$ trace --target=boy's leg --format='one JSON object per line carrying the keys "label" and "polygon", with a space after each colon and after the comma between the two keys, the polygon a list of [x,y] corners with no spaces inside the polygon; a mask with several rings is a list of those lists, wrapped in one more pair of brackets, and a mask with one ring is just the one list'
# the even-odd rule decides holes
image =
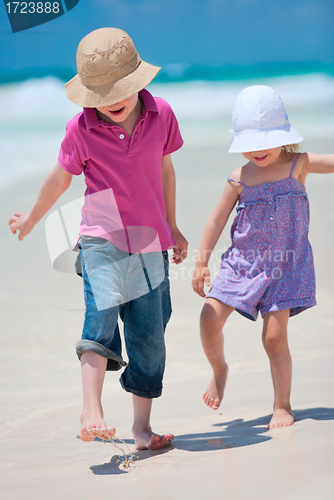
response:
{"label": "boy's leg", "polygon": [[[119,256],[120,251],[113,247],[110,242],[101,238],[87,237],[81,237],[79,242],[86,311],[82,337],[76,346],[77,354],[81,362],[84,404],[81,419],[81,425],[80,438],[85,441],[89,441],[97,437],[101,437],[107,439],[116,433],[114,428],[108,429],[104,421],[101,400],[102,390],[106,369],[117,370],[126,365],[121,356],[121,343],[118,326],[118,306],[108,307],[115,302],[120,295],[114,270],[114,263]],[[98,308],[98,304],[105,307]]]}
{"label": "boy's leg", "polygon": [[150,425],[150,418],[152,402],[152,399],[144,398],[137,396],[133,394],[134,421],[132,430],[135,441],[136,449],[140,450],[147,449],[159,449],[170,445],[171,441],[175,438],[173,434],[158,435],[153,432]]}
{"label": "boy's leg", "polygon": [[274,409],[273,416],[269,424],[268,428],[275,428],[289,426],[294,423],[295,418],[291,410],[290,401],[292,374],[292,361],[288,345],[287,328],[290,313],[289,309],[285,310],[268,313],[264,315],[263,331],[262,338],[263,344],[270,361],[271,372],[274,388]]}
{"label": "boy's leg", "polygon": [[209,362],[213,370],[213,377],[208,387],[203,396],[204,402],[214,410],[218,409],[222,400],[226,383],[228,371],[228,366],[225,361],[224,352],[224,340],[222,330],[227,319],[234,309],[214,298],[208,298],[202,310],[200,321],[200,332],[203,348]]}
{"label": "boy's leg", "polygon": [[81,426],[80,438],[84,441],[90,441],[94,439],[94,430],[105,431],[105,437],[111,436],[115,433],[115,429],[108,429],[103,417],[103,411],[101,401],[102,390],[106,369],[108,359],[92,351],[86,351],[81,356],[82,383],[83,389],[83,410],[81,416]]}
{"label": "boy's leg", "polygon": [[[137,449],[158,449],[169,445],[174,436],[170,434],[160,436],[152,432],[150,424],[150,418],[152,399],[160,396],[162,392],[162,383],[165,365],[165,329],[171,314],[170,288],[168,274],[168,254],[164,252],[155,254],[158,269],[163,263],[164,278],[160,285],[143,295],[120,306],[120,316],[124,324],[124,336],[129,360],[128,365],[122,374],[120,382],[123,388],[133,396],[134,416],[133,433]],[[134,271],[138,269],[137,265],[143,266],[139,260],[139,256],[133,256]]]}

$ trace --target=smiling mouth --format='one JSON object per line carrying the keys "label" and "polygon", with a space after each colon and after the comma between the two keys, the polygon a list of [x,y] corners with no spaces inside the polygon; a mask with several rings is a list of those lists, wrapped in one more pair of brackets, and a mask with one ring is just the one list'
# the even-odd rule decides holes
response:
{"label": "smiling mouth", "polygon": [[124,108],[123,106],[122,108],[120,108],[119,110],[115,110],[111,111],[110,109],[109,113],[115,116],[119,115],[123,112]]}
{"label": "smiling mouth", "polygon": [[262,161],[266,159],[268,155],[266,155],[262,157],[254,157],[254,160],[258,161]]}

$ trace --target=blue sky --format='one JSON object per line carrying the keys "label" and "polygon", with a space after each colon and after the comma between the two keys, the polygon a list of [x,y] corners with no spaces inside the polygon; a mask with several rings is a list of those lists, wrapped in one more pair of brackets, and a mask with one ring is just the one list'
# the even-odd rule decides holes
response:
{"label": "blue sky", "polygon": [[11,31],[4,4],[0,9],[1,71],[20,71],[24,69],[57,67],[75,71],[75,54],[78,43],[88,32],[101,27],[112,26],[124,29],[133,39],[141,57],[154,64],[162,65],[170,63],[222,65],[226,64],[251,65],[262,63],[320,62],[334,65],[334,0],[80,0],[77,6],[66,14],[44,25],[14,34]]}

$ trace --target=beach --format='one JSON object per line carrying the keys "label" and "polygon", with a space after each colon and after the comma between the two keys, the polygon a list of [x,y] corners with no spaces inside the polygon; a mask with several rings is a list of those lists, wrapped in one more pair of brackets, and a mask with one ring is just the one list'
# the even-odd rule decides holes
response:
{"label": "beach", "polygon": [[[241,155],[228,155],[228,131],[219,135],[231,110],[231,103],[206,125],[191,118],[190,107],[180,113],[180,124],[186,143],[173,157],[177,180],[177,224],[189,242],[189,257],[179,266],[170,266],[173,315],[166,332],[167,358],[163,395],[153,403],[152,424],[154,432],[176,434],[172,447],[159,451],[135,451],[131,432],[132,420],[131,396],[120,388],[117,373],[107,373],[103,394],[105,418],[109,426],[116,426],[116,436],[125,441],[133,455],[133,463],[127,468],[123,467],[124,456],[120,450],[100,440],[84,444],[78,437],[79,420],[82,404],[80,367],[74,347],[81,334],[84,311],[81,279],[73,273],[59,273],[52,269],[46,242],[44,219],[22,243],[9,232],[8,219],[15,210],[27,211],[31,206],[48,169],[56,163],[56,156],[48,157],[49,164],[27,176],[21,176],[20,151],[6,158],[17,172],[1,188],[2,304],[2,348],[0,353],[1,409],[0,491],[3,500],[36,499],[106,500],[112,498],[211,499],[332,499],[334,495],[333,463],[334,406],[333,385],[334,324],[333,207],[334,175],[309,175],[307,185],[311,209],[310,238],[314,254],[317,282],[317,305],[290,320],[289,340],[293,363],[292,405],[297,421],[292,427],[267,431],[273,403],[273,392],[268,360],[261,343],[262,320],[251,322],[234,312],[225,327],[226,357],[230,370],[224,399],[217,412],[207,408],[201,398],[212,375],[200,343],[198,322],[203,300],[192,291],[191,278],[196,252],[205,223],[219,198],[227,176],[242,163]],[[304,138],[302,151],[334,153],[331,124],[326,126],[334,100],[310,109],[301,106],[292,110],[291,122]],[[211,264],[212,275],[218,272],[220,255],[230,244],[229,230],[234,212],[215,250]],[[83,178],[75,178],[70,188],[57,203],[55,209],[82,196],[84,188]],[[55,150],[61,131],[57,129],[52,144],[41,141],[42,157]],[[44,131],[35,131],[35,140]]]}

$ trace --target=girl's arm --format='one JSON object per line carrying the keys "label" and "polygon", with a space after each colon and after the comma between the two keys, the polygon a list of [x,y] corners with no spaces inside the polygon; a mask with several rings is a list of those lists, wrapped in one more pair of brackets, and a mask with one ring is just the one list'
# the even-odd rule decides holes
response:
{"label": "girl's arm", "polygon": [[176,184],[175,173],[171,157],[171,155],[162,156],[162,174],[163,192],[166,210],[166,219],[171,229],[172,236],[177,242],[177,246],[173,248],[173,252],[172,262],[178,264],[182,262],[186,258],[188,243],[177,227],[176,222],[175,210],[176,190]]}
{"label": "girl's arm", "polygon": [[57,163],[56,167],[52,170],[45,180],[40,190],[36,200],[30,212],[25,213],[17,212],[10,218],[9,222],[10,228],[13,234],[19,231],[18,239],[21,241],[31,232],[34,227],[55,203],[62,194],[67,190],[71,183],[72,178],[72,174],[67,172]]}
{"label": "girl's arm", "polygon": [[210,217],[205,227],[198,251],[197,260],[192,282],[192,286],[195,292],[201,296],[205,298],[204,285],[210,286],[210,273],[208,267],[208,261],[233,209],[239,197],[239,188],[238,184],[228,181],[225,186],[221,197],[214,211]]}
{"label": "girl's arm", "polygon": [[305,153],[301,155],[302,166],[301,177],[305,178],[310,173],[317,173],[321,174],[334,173],[334,154],[326,154],[320,155],[312,153]]}

